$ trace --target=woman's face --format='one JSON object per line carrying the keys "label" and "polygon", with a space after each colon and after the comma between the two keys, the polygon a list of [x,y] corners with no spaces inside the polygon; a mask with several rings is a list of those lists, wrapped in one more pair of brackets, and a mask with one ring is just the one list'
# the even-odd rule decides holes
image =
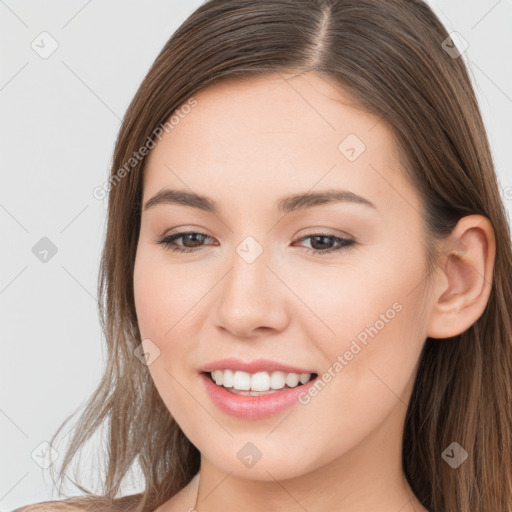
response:
{"label": "woman's face", "polygon": [[[429,311],[424,236],[419,195],[400,175],[393,138],[384,121],[351,107],[335,87],[317,75],[309,73],[291,79],[278,76],[222,83],[199,92],[172,127],[149,153],[143,183],[143,209],[134,273],[136,310],[145,350],[150,353],[148,369],[165,404],[188,438],[213,465],[231,474],[259,480],[286,479],[353,456],[372,462],[396,454],[401,441],[403,422],[421,350],[426,337]],[[318,373],[318,378],[282,411],[250,404],[251,397],[237,396],[209,382],[201,372],[204,366],[227,357],[247,362],[265,359]],[[216,206],[216,213],[200,207],[197,200],[188,205],[179,199],[145,204],[165,188],[206,197]],[[345,190],[345,200],[290,200],[283,202],[284,197]],[[247,405],[236,415],[219,406],[206,390],[213,385],[220,400],[237,399]],[[157,241],[184,232],[206,234],[174,237],[167,247]]]}

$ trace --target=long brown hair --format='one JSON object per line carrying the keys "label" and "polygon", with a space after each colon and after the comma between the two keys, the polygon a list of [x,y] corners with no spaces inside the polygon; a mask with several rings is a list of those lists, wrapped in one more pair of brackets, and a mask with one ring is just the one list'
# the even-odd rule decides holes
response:
{"label": "long brown hair", "polygon": [[[170,415],[156,389],[146,367],[133,354],[141,342],[134,305],[133,273],[140,223],[144,157],[127,168],[126,164],[142,146],[157,139],[158,129],[199,90],[222,80],[254,77],[265,74],[315,72],[336,85],[362,109],[375,115],[393,131],[407,177],[419,191],[423,203],[428,262],[435,262],[437,242],[448,236],[460,218],[476,213],[488,217],[495,231],[497,247],[491,294],[485,312],[466,332],[447,341],[427,338],[420,359],[413,393],[407,411],[403,442],[403,470],[419,501],[431,512],[509,512],[512,505],[512,326],[509,308],[512,303],[512,252],[507,218],[500,194],[485,128],[463,58],[455,55],[448,33],[427,4],[419,0],[210,0],[201,5],[174,33],[155,60],[127,110],[116,143],[109,185],[107,229],[98,283],[101,323],[108,351],[104,375],[80,417],[59,474],[61,482],[76,453],[104,425],[108,436],[101,496],[80,487],[89,497],[70,499],[69,504],[109,505],[114,510],[152,511],[182,489],[199,470],[200,455]],[[123,480],[136,465],[143,475],[144,490],[139,494],[117,501]],[[469,458],[455,470],[442,459],[442,452],[455,440],[469,453]],[[52,438],[53,444],[67,419]]]}

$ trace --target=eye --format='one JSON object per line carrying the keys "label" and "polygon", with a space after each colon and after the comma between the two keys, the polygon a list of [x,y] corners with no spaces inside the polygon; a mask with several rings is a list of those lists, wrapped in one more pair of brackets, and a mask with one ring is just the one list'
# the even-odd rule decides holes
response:
{"label": "eye", "polygon": [[[205,238],[211,238],[207,234],[191,231],[187,232],[182,232],[162,238],[157,240],[157,244],[163,245],[165,249],[170,250],[173,252],[187,253],[194,252],[196,249]],[[180,246],[175,244],[175,240],[181,239],[182,238],[184,242],[189,243],[193,246],[190,247],[184,246]]]}
{"label": "eye", "polygon": [[[157,240],[157,244],[163,245],[166,250],[171,250],[171,252],[188,253],[194,252],[201,247],[205,239],[213,239],[204,233],[190,231],[188,232],[182,232],[167,236]],[[307,248],[309,253],[317,254],[321,255],[338,251],[352,246],[357,242],[351,238],[339,237],[324,233],[315,233],[301,238],[297,241],[300,242],[308,239],[312,240],[313,248]],[[182,238],[183,245],[178,245],[174,242]],[[332,244],[339,244],[333,247]]]}
{"label": "eye", "polygon": [[[300,238],[299,242],[304,240],[311,239],[312,248],[308,249],[309,253],[321,255],[339,251],[354,245],[356,242],[354,239],[350,238],[339,237],[325,233],[316,233]],[[333,243],[339,245],[332,247]],[[327,244],[329,247],[325,248]]]}

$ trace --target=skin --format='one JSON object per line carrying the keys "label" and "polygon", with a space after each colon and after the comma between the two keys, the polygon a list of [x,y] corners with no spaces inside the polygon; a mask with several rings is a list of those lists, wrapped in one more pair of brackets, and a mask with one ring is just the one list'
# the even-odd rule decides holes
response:
{"label": "skin", "polygon": [[[148,368],[163,401],[188,438],[202,452],[198,509],[202,512],[239,510],[292,512],[328,510],[390,512],[425,511],[408,486],[401,467],[401,443],[404,420],[422,348],[427,336],[442,338],[462,333],[478,319],[488,301],[495,250],[493,231],[486,218],[473,216],[461,219],[428,281],[420,196],[401,175],[392,134],[383,121],[354,107],[333,84],[311,72],[300,76],[275,75],[243,81],[234,80],[206,88],[194,96],[198,104],[148,155],[143,186],[143,204],[166,186],[210,196],[221,207],[218,216],[186,205],[160,204],[143,211],[134,272],[134,287],[137,315],[143,339],[148,338],[160,352]],[[199,366],[230,355],[247,361],[262,357],[315,369],[322,375],[349,349],[353,340],[397,303],[403,308],[346,364],[308,404],[298,404],[277,415],[258,420],[239,419],[219,411],[206,394],[198,373]],[[289,194],[342,188],[367,198],[376,208],[349,202],[322,205],[284,215],[276,210],[276,200]],[[194,505],[198,488],[198,475],[175,496],[156,512],[186,511]],[[156,239],[184,231],[206,233],[208,237],[195,242],[189,238],[175,239],[175,246],[195,248],[195,252],[182,254],[165,249]],[[348,160],[337,147],[348,134],[356,134],[367,148],[355,161]],[[309,250],[338,247],[336,241],[303,237],[323,233],[356,239],[356,245],[326,254],[311,254]],[[263,253],[249,265],[235,250],[250,235],[262,246]],[[236,454],[249,441],[263,454],[255,465],[246,468]]]}

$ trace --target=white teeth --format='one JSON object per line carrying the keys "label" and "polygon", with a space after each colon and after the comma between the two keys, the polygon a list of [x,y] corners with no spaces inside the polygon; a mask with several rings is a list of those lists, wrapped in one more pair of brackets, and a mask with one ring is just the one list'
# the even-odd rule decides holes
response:
{"label": "white teeth", "polygon": [[230,370],[224,370],[226,371],[219,370],[218,371],[222,376],[222,380],[221,384],[226,386],[227,387],[231,387],[233,386],[234,378],[234,372]]}
{"label": "white teeth", "polygon": [[298,384],[300,377],[301,376],[295,373],[291,373],[287,375],[285,379],[286,384],[290,387],[296,387]]}
{"label": "white teeth", "polygon": [[268,372],[259,372],[254,374],[253,374],[251,378],[250,385],[251,390],[256,391],[269,391],[271,379]]}
{"label": "white teeth", "polygon": [[281,371],[276,371],[272,373],[271,380],[271,388],[274,389],[282,389],[286,383],[285,379],[286,377],[286,373]]}
{"label": "white teeth", "polygon": [[223,384],[223,374],[225,373],[220,370],[216,370],[212,372],[211,373],[212,378],[218,386]]}
{"label": "white teeth", "polygon": [[304,384],[308,382],[311,378],[311,374],[307,373],[300,374],[294,373],[287,373],[280,371],[275,371],[271,373],[263,371],[252,374],[242,371],[237,371],[229,370],[216,370],[210,373],[213,380],[216,384],[228,388],[233,388],[240,391],[253,391],[262,392],[282,389],[286,387],[291,388],[296,387],[299,383]]}
{"label": "white teeth", "polygon": [[306,383],[310,380],[312,374],[304,373],[300,375],[300,380],[301,384],[305,384]]}
{"label": "white teeth", "polygon": [[251,375],[245,372],[240,371],[236,371],[234,375],[233,387],[238,390],[246,390],[246,391],[251,389]]}

